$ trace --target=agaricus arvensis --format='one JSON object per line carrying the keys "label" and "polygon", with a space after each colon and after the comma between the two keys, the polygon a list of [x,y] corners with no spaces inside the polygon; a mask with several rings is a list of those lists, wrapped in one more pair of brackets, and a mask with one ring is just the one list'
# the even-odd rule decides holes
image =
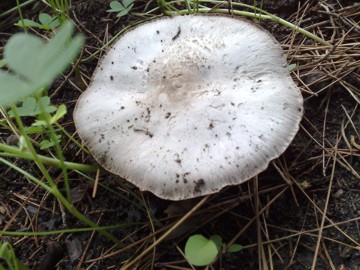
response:
{"label": "agaricus arvensis", "polygon": [[124,34],[106,53],[95,72],[90,85],[77,102],[74,118],[78,134],[100,164],[109,171],[126,179],[143,190],[150,191],[162,198],[173,200],[186,199],[216,192],[225,186],[242,183],[266,169],[270,161],[282,154],[297,133],[303,112],[303,99],[298,88],[290,77],[286,61],[279,43],[266,31],[254,23],[247,20],[223,16],[203,16],[197,15],[168,17],[143,24]]}

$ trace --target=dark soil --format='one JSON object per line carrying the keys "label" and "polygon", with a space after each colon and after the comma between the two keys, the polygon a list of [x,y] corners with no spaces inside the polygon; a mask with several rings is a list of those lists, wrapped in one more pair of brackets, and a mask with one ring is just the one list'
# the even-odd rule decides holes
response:
{"label": "dark soil", "polygon": [[[291,64],[296,63],[299,69],[293,72],[293,78],[302,90],[305,100],[305,115],[299,132],[288,150],[265,171],[258,176],[258,183],[253,179],[239,186],[229,187],[217,194],[210,196],[205,205],[168,238],[140,260],[132,269],[191,269],[179,251],[183,250],[187,238],[192,234],[201,233],[206,236],[220,234],[225,244],[232,240],[245,246],[241,253],[223,253],[211,269],[267,269],[271,265],[276,269],[306,270],[312,267],[314,254],[318,254],[314,269],[360,270],[360,149],[350,141],[351,136],[360,145],[360,116],[359,112],[360,88],[360,29],[351,22],[360,22],[360,4],[350,0],[302,1],[283,0],[279,1],[265,1],[263,8],[295,24],[301,20],[301,26],[327,40],[339,45],[333,52],[327,51],[313,41],[274,22],[267,21],[260,23],[281,42]],[[175,224],[199,199],[180,205],[159,199],[148,193],[141,194],[139,190],[121,179],[106,172],[100,172],[100,182],[105,185],[99,187],[95,199],[91,195],[93,184],[75,172],[70,174],[71,186],[77,209],[102,226],[121,224],[131,224],[125,227],[109,230],[119,239],[123,241],[125,247],[118,247],[97,232],[86,232],[36,237],[18,237],[0,236],[2,241],[8,241],[13,245],[18,258],[32,269],[119,269],[128,260],[133,259],[165,232],[160,230]],[[4,164],[0,163],[0,228],[9,231],[50,231],[68,228],[82,228],[86,226],[62,209],[53,197]],[[93,53],[120,30],[140,18],[130,14],[119,19],[107,12],[109,2],[104,0],[88,1],[77,0],[71,7],[71,16],[86,39],[82,59]],[[72,74],[59,91],[55,91],[64,81],[64,77],[59,78],[51,88],[49,94],[54,104],[66,104],[69,112],[62,123],[70,134],[74,134],[75,128],[72,119],[72,111],[77,98],[86,87],[81,79],[88,83],[98,61],[97,57],[79,64],[79,74]],[[0,19],[0,48],[11,35],[22,30],[12,25],[20,19],[16,12]],[[92,158],[81,153],[75,144],[66,142],[64,149],[65,158],[70,161],[96,164]],[[23,9],[24,18],[36,18],[40,12],[52,12],[39,1]],[[41,178],[40,171],[29,161],[9,159],[28,172]],[[155,1],[139,1],[135,5],[133,12],[144,12],[155,6]],[[61,170],[50,168],[50,173],[62,188]],[[0,127],[0,139],[4,143],[13,134],[7,129]],[[4,1],[1,11],[9,10],[12,1]],[[326,209],[324,226],[320,226]],[[320,236],[321,241],[317,252],[317,241]]]}

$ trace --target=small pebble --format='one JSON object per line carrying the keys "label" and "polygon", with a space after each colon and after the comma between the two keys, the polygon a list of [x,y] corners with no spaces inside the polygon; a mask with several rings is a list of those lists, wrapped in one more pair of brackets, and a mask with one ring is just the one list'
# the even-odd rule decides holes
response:
{"label": "small pebble", "polygon": [[13,134],[13,135],[8,136],[6,139],[6,144],[9,145],[16,145],[18,142],[19,141],[18,136],[17,136]]}
{"label": "small pebble", "polygon": [[339,189],[334,195],[335,198],[339,198],[343,195],[344,191],[341,189]]}

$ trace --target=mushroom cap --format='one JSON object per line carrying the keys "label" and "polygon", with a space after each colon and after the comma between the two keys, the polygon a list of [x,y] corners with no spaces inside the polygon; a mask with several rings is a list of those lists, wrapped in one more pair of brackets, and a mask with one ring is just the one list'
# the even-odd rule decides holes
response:
{"label": "mushroom cap", "polygon": [[139,26],[124,34],[108,51],[101,61],[93,76],[91,84],[78,100],[74,114],[74,118],[78,134],[97,160],[105,169],[126,179],[143,190],[147,190],[164,199],[178,200],[191,198],[217,192],[225,186],[239,184],[251,178],[267,168],[270,161],[282,154],[291,142],[298,130],[303,111],[303,101],[300,91],[291,79],[281,46],[268,32],[252,22],[243,19],[224,16],[208,16],[191,15],[162,18]]}

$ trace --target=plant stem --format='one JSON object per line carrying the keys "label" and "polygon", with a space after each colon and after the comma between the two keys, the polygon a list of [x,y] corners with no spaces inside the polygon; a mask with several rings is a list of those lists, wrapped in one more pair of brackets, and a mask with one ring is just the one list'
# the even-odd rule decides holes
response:
{"label": "plant stem", "polygon": [[[15,147],[0,143],[0,156],[11,157],[20,158],[28,160],[34,161],[34,158],[31,152],[25,152],[21,151],[18,147]],[[83,171],[94,172],[100,168],[97,166],[84,164],[69,162],[64,161],[63,165],[68,169],[73,170]],[[38,157],[41,162],[45,164],[59,168],[61,168],[61,164],[60,160],[53,158],[52,158],[37,154]]]}
{"label": "plant stem", "polygon": [[45,190],[51,193],[52,191],[51,187],[47,185],[43,182],[30,174],[12,163],[0,157],[0,162],[15,170],[30,180],[34,183],[40,186]]}
{"label": "plant stem", "polygon": [[40,103],[41,115],[45,120],[46,124],[46,132],[51,140],[54,144],[54,148],[58,159],[60,163],[60,168],[62,171],[63,178],[63,182],[65,187],[67,201],[72,202],[70,187],[67,170],[67,168],[64,164],[65,160],[64,159],[62,150],[56,136],[57,136],[55,131],[53,127],[50,122],[51,122],[51,117],[50,113],[46,112],[46,111],[43,104],[39,101],[40,97],[41,96],[37,96],[37,101]]}
{"label": "plant stem", "polygon": [[47,236],[51,235],[70,234],[82,232],[88,232],[97,231],[112,230],[127,227],[131,227],[141,225],[145,225],[145,223],[143,222],[133,222],[131,223],[127,223],[109,226],[105,226],[78,228],[72,228],[59,230],[47,231],[35,231],[30,232],[20,231],[6,231],[0,230],[0,235],[5,236],[31,236],[29,237],[38,236]]}
{"label": "plant stem", "polygon": [[47,191],[57,198],[66,209],[74,216],[85,224],[99,231],[100,235],[101,234],[118,245],[118,246],[122,247],[125,245],[121,241],[108,232],[104,230],[99,226],[80,212],[63,196],[59,190],[56,185],[52,186],[53,185],[49,186],[27,172],[15,165],[0,157],[0,162],[1,162],[7,165],[20,173],[36,184],[40,186]]}

